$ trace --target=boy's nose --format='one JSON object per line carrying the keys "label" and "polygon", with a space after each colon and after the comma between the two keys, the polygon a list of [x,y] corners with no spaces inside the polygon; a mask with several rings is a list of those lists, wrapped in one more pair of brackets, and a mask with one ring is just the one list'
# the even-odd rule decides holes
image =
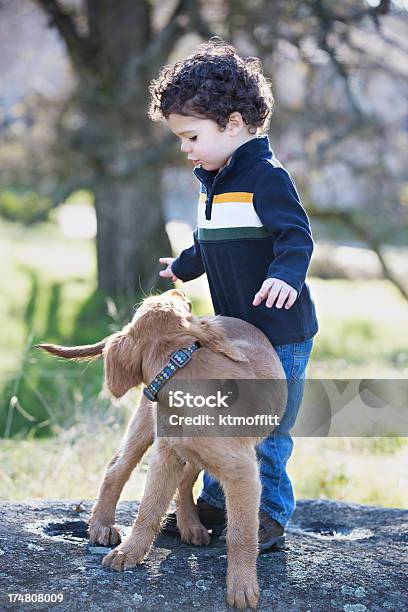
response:
{"label": "boy's nose", "polygon": [[191,151],[191,145],[187,142],[183,142],[181,145],[181,151],[187,153],[190,151]]}

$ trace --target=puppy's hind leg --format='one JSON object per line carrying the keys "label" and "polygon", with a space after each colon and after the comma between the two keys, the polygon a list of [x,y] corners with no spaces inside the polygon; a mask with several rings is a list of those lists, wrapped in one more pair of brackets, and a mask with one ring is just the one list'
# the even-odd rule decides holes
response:
{"label": "puppy's hind leg", "polygon": [[132,472],[154,440],[154,417],[153,412],[156,408],[155,404],[151,402],[142,394],[139,405],[129,424],[125,435],[120,447],[108,465],[98,492],[97,500],[92,510],[89,527],[90,542],[106,546],[115,546],[121,542],[120,531],[114,526],[116,506],[123,488]]}
{"label": "puppy's hind leg", "polygon": [[127,539],[105,556],[102,562],[103,566],[118,570],[123,570],[133,567],[142,562],[160,528],[162,519],[182,476],[184,462],[180,458],[173,450],[168,447],[165,441],[159,439],[155,443],[150,459],[144,495],[141,502],[138,514],[130,535]]}
{"label": "puppy's hind leg", "polygon": [[184,467],[182,480],[178,488],[176,499],[176,507],[177,525],[182,541],[199,546],[209,544],[210,538],[208,531],[202,524],[199,519],[197,507],[195,506],[192,493],[192,489],[196,481],[201,469],[193,463],[189,461]]}

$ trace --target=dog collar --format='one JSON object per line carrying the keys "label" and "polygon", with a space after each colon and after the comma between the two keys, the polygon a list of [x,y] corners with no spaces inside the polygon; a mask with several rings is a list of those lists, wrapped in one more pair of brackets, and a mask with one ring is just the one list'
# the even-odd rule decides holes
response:
{"label": "dog collar", "polygon": [[150,400],[156,402],[156,398],[159,391],[165,384],[175,373],[179,369],[183,367],[191,358],[193,353],[202,346],[200,342],[198,341],[188,347],[184,347],[171,354],[168,362],[148,386],[143,389],[144,395]]}

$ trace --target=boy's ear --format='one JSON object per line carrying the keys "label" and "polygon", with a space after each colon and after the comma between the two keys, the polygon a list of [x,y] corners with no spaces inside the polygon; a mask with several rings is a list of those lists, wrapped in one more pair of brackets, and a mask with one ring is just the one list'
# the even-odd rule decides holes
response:
{"label": "boy's ear", "polygon": [[248,358],[240,351],[232,345],[230,341],[226,336],[223,326],[217,317],[211,317],[199,319],[191,317],[190,327],[189,325],[188,333],[192,335],[199,340],[202,346],[219,353],[223,354],[233,361],[238,362],[249,362]]}
{"label": "boy's ear", "polygon": [[137,386],[142,382],[141,359],[140,349],[137,343],[137,339],[131,335],[122,331],[115,334],[109,339],[104,349],[105,379],[106,385],[111,394],[116,398],[121,398],[130,389]]}
{"label": "boy's ear", "polygon": [[244,125],[244,120],[243,122],[242,115],[238,111],[234,111],[229,115],[228,122],[228,127],[229,131],[233,133],[237,133],[241,131]]}

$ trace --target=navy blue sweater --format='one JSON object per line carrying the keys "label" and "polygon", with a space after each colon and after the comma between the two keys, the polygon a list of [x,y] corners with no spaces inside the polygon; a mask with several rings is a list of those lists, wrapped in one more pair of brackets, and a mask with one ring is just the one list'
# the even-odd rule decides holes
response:
{"label": "navy blue sweater", "polygon": [[[215,313],[240,318],[253,324],[265,333],[273,345],[297,343],[313,337],[318,329],[315,307],[305,280],[313,249],[313,241],[308,217],[300,202],[293,180],[275,157],[270,147],[268,136],[260,136],[249,141],[236,149],[227,165],[220,171],[206,171],[200,165],[193,170],[201,183],[197,228],[194,234],[194,245],[182,252],[172,265],[173,272],[182,281],[192,280],[206,272]],[[298,291],[297,300],[290,309],[267,308],[264,301],[256,308],[252,303],[264,280],[271,277],[281,279]]]}

